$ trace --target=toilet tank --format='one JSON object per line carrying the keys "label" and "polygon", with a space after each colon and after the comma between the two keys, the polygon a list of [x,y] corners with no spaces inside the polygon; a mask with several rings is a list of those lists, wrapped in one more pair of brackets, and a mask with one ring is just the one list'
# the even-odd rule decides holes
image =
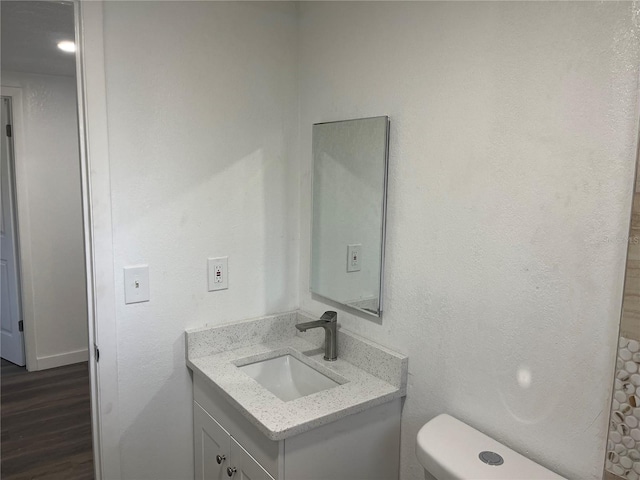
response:
{"label": "toilet tank", "polygon": [[453,417],[446,414],[441,414],[430,421],[421,428],[417,436],[416,453],[419,461],[425,470],[427,479],[450,480],[562,480],[562,477],[539,465]]}

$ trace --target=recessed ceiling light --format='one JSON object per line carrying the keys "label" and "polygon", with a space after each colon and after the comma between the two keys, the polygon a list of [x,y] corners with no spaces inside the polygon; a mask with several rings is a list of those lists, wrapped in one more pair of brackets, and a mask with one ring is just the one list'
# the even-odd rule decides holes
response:
{"label": "recessed ceiling light", "polygon": [[76,51],[76,46],[74,42],[70,41],[62,41],[57,44],[58,48],[64,51],[65,52],[72,53]]}

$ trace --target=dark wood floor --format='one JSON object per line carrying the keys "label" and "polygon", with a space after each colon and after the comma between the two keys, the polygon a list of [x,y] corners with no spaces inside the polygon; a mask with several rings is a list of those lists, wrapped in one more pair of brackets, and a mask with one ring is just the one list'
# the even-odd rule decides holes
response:
{"label": "dark wood floor", "polygon": [[2,480],[46,479],[51,480],[84,480],[93,479],[93,463],[90,410],[90,389],[87,362],[36,372],[29,372],[2,359],[0,375],[0,422],[1,428],[0,461],[0,473]]}

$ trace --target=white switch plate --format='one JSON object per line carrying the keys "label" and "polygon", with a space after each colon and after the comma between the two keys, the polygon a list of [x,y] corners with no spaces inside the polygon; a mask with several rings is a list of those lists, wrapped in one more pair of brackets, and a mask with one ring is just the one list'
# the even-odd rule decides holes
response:
{"label": "white switch plate", "polygon": [[148,265],[141,265],[143,266],[128,267],[124,267],[125,294],[125,303],[129,304],[149,301],[150,297],[149,290],[149,270]]}
{"label": "white switch plate", "polygon": [[228,289],[228,257],[219,257],[215,258],[210,258],[207,260],[208,270],[208,291],[214,291]]}
{"label": "white switch plate", "polygon": [[352,244],[348,245],[347,268],[347,272],[356,272],[361,270],[361,244]]}

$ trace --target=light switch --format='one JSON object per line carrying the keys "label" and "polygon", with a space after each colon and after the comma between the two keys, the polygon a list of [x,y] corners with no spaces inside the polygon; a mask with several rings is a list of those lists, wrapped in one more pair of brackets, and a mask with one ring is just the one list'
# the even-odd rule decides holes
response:
{"label": "light switch", "polygon": [[210,258],[207,260],[208,268],[208,291],[214,291],[228,289],[228,257],[219,257],[215,258]]}
{"label": "light switch", "polygon": [[347,272],[356,272],[361,270],[361,252],[362,244],[352,244],[348,245],[347,266]]}
{"label": "light switch", "polygon": [[150,297],[149,292],[149,269],[147,264],[139,266],[125,267],[124,270],[125,292],[125,303],[127,304],[143,302],[149,301]]}

